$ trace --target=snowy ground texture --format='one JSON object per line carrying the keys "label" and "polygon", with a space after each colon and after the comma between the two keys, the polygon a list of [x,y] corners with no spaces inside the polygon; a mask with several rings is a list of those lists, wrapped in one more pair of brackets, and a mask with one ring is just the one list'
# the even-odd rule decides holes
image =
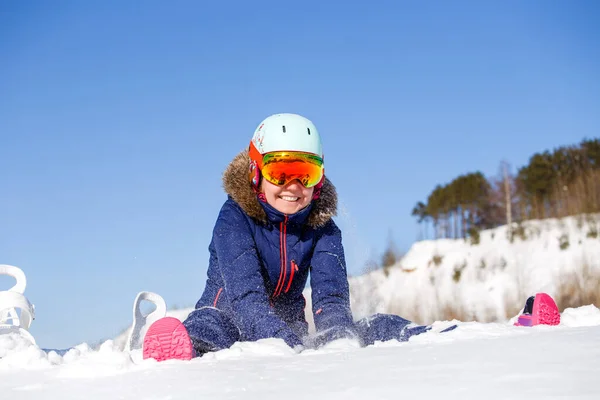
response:
{"label": "snowy ground texture", "polygon": [[52,351],[48,354],[12,335],[0,336],[0,391],[3,399],[202,399],[304,399],[325,398],[329,400],[418,398],[423,399],[600,399],[600,310],[592,305],[564,311],[560,326],[515,327],[510,323],[460,323],[458,329],[447,333],[427,333],[403,343],[392,341],[362,348],[349,341],[337,341],[324,348],[296,353],[281,341],[273,339],[252,343],[238,343],[231,348],[189,361],[170,361],[158,363],[153,360],[141,361],[139,352],[125,353],[112,341],[107,341],[96,351],[83,344],[61,357]]}

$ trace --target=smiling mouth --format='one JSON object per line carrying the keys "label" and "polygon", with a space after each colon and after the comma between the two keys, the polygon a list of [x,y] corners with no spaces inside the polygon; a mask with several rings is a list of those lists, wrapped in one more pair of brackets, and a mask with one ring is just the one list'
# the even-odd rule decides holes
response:
{"label": "smiling mouth", "polygon": [[295,202],[299,200],[299,197],[293,196],[279,196],[282,200],[290,202]]}

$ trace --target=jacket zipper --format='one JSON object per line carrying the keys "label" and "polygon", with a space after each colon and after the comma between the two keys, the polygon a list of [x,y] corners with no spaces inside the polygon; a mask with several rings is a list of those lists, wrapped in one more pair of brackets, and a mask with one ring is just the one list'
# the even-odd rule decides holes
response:
{"label": "jacket zipper", "polygon": [[291,263],[291,267],[290,278],[287,286],[285,290],[285,293],[287,293],[291,286],[293,279],[295,270],[296,271],[298,271],[298,267],[294,260],[292,260]]}
{"label": "jacket zipper", "polygon": [[218,291],[216,296],[214,300],[213,307],[215,307],[216,308],[218,300],[223,290],[222,286]]}
{"label": "jacket zipper", "polygon": [[[276,288],[274,293],[274,297],[280,296],[284,286],[287,273],[287,247],[286,243],[287,229],[287,224],[288,216],[285,214],[284,221],[280,223],[280,258],[281,262],[280,267],[280,274]],[[293,272],[290,274],[293,275]]]}

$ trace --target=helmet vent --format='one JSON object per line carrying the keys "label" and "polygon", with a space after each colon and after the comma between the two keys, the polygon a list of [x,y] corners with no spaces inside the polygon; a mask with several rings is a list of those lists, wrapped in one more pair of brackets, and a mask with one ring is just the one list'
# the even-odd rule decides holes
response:
{"label": "helmet vent", "polygon": [[311,133],[310,128],[307,127],[308,134],[310,135]]}
{"label": "helmet vent", "polygon": [[286,128],[284,124],[282,127],[283,133],[286,133]]}

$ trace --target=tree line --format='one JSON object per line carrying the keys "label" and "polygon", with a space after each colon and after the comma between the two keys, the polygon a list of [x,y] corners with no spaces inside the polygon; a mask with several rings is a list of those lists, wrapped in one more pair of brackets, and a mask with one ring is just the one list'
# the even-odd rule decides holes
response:
{"label": "tree line", "polygon": [[487,178],[479,171],[459,176],[446,184],[436,186],[425,201],[419,201],[413,209],[412,214],[422,226],[424,238],[464,238],[475,235],[481,230],[530,219],[557,218],[579,214],[600,212],[600,139],[586,139],[577,145],[565,146],[532,155],[528,164],[518,169],[516,174],[511,173],[509,164],[502,162],[499,176]]}

